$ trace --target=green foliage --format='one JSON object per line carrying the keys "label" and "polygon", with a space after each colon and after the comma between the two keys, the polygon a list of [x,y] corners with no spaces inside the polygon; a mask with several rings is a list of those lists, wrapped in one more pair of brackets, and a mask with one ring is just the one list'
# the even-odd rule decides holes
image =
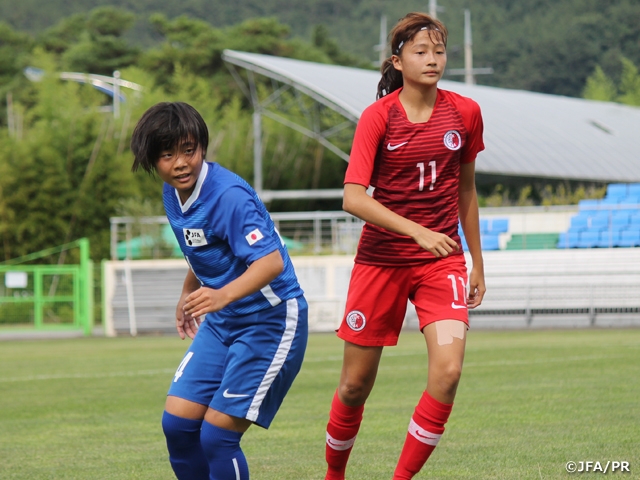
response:
{"label": "green foliage", "polygon": [[603,68],[597,65],[594,72],[588,79],[583,94],[584,98],[595,100],[614,101],[625,104],[630,105],[640,106],[640,73],[632,61],[624,57],[621,58],[622,70],[620,81],[618,85],[604,73]]}
{"label": "green foliage", "polygon": [[545,206],[558,205],[574,205],[584,199],[600,199],[605,196],[607,185],[584,184],[575,182],[560,182],[550,183],[534,182],[521,185],[505,185],[499,183],[489,189],[484,186],[479,186],[479,206],[485,207],[526,206],[541,205]]}

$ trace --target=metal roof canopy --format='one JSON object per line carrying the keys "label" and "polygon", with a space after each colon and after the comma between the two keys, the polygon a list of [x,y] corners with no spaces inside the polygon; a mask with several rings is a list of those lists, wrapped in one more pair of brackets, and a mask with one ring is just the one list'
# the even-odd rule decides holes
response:
{"label": "metal roof canopy", "polygon": [[[640,108],[612,103],[477,85],[441,80],[438,87],[475,99],[479,104],[483,114],[485,151],[479,155],[476,166],[477,174],[571,180],[602,183],[617,182],[640,182],[640,158],[638,141],[640,137]],[[309,96],[346,117],[351,122],[356,123],[364,109],[374,102],[380,74],[375,71],[303,61],[273,56],[225,50],[222,57],[226,62],[279,81]],[[252,86],[252,92],[247,92],[254,106],[254,127],[258,124],[255,117],[265,112]],[[312,136],[325,138],[317,132],[310,132]],[[347,153],[341,152],[341,157],[348,161]],[[236,80],[242,81],[232,68]]]}

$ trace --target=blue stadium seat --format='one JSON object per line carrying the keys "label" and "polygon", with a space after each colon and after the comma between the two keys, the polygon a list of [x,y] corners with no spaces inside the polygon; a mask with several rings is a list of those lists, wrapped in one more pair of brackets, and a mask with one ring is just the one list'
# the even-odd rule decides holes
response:
{"label": "blue stadium seat", "polygon": [[557,248],[577,248],[580,235],[579,232],[568,232],[564,233],[560,233],[559,238],[557,245]]}
{"label": "blue stadium seat", "polygon": [[611,229],[613,230],[605,231],[601,232],[599,241],[598,241],[596,246],[602,248],[607,248],[614,247],[618,246],[618,241],[619,243],[621,231],[618,229]]}
{"label": "blue stadium seat", "polygon": [[484,218],[480,218],[479,223],[480,221],[480,233],[483,234],[488,233],[489,222],[488,219]]}
{"label": "blue stadium seat", "polygon": [[629,216],[629,229],[640,229],[640,212],[637,212]]}
{"label": "blue stadium seat", "polygon": [[462,247],[464,251],[468,251],[468,245],[465,237],[461,237],[461,241]]}
{"label": "blue stadium seat", "polygon": [[588,230],[581,233],[577,246],[579,248],[591,248],[596,247],[600,239],[601,231],[596,231]]}
{"label": "blue stadium seat", "polygon": [[600,200],[588,199],[584,199],[586,200],[580,200],[579,203],[579,210],[582,211],[590,211],[599,210]]}
{"label": "blue stadium seat", "polygon": [[569,231],[581,231],[588,228],[589,224],[589,218],[588,214],[584,213],[579,213],[571,218]]}
{"label": "blue stadium seat", "polygon": [[509,224],[509,220],[506,218],[495,218],[491,220],[489,228],[488,233],[496,235],[500,233],[504,233],[508,231]]}
{"label": "blue stadium seat", "polygon": [[620,237],[617,243],[619,247],[635,247],[640,246],[640,229],[633,229],[631,230],[623,230],[620,235]]}
{"label": "blue stadium seat", "polygon": [[614,212],[611,218],[611,228],[615,230],[619,230],[628,225],[630,216],[628,213]]}
{"label": "blue stadium seat", "polygon": [[589,223],[589,230],[598,231],[609,228],[609,217],[608,212],[604,214],[599,214],[590,218]]}
{"label": "blue stadium seat", "polygon": [[640,204],[640,195],[628,195],[621,199],[619,204],[622,205],[636,205]]}
{"label": "blue stadium seat", "polygon": [[631,183],[633,184],[628,184],[627,193],[627,195],[636,196],[640,196],[640,183]]}
{"label": "blue stadium seat", "polygon": [[616,183],[614,184],[608,184],[606,192],[606,197],[623,197],[627,195],[628,188],[627,184],[623,183]]}
{"label": "blue stadium seat", "polygon": [[601,200],[600,203],[601,206],[610,205],[618,205],[624,197],[625,196],[608,196]]}
{"label": "blue stadium seat", "polygon": [[484,234],[486,235],[481,235],[481,245],[483,250],[499,250],[499,239],[498,235]]}

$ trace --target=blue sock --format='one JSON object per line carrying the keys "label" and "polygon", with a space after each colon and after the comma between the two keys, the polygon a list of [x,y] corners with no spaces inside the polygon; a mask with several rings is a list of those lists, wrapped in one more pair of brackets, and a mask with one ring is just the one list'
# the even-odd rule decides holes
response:
{"label": "blue sock", "polygon": [[195,420],[179,417],[164,411],[162,419],[162,426],[166,439],[170,462],[176,476],[178,480],[209,480],[209,466],[201,445],[200,439],[202,420]]}
{"label": "blue sock", "polygon": [[240,447],[240,440],[243,434],[215,426],[203,420],[201,431],[201,443],[207,459],[209,463],[210,476],[209,480],[249,480],[249,471],[245,456]]}

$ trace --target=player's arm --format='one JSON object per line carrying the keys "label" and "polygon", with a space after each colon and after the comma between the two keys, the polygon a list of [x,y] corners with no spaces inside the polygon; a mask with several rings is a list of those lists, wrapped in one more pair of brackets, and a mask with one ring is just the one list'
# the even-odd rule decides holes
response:
{"label": "player's arm", "polygon": [[254,261],[243,274],[220,289],[214,289],[206,287],[201,287],[187,296],[184,308],[185,313],[193,317],[198,317],[207,313],[221,310],[229,304],[256,292],[266,286],[283,271],[284,265],[280,251],[276,250]]}
{"label": "player's arm", "polygon": [[200,283],[191,269],[189,267],[185,280],[184,280],[182,292],[176,309],[176,326],[179,336],[183,339],[187,336],[192,339],[194,338],[198,328],[202,321],[198,316],[194,317],[186,313],[184,309],[187,297],[193,292],[200,288]]}
{"label": "player's arm", "polygon": [[480,305],[486,291],[484,275],[484,267],[481,249],[481,243],[479,221],[479,211],[477,195],[475,184],[475,161],[461,164],[459,184],[459,196],[458,205],[460,222],[467,241],[468,249],[472,259],[472,268],[469,279],[469,297],[467,301],[469,308],[474,308]]}
{"label": "player's arm", "polygon": [[393,232],[410,237],[423,248],[427,250],[437,257],[445,257],[453,251],[458,249],[458,244],[446,235],[428,229],[391,211],[366,193],[366,189],[363,185],[352,183],[346,183],[344,187],[343,209],[349,213],[367,222]]}

